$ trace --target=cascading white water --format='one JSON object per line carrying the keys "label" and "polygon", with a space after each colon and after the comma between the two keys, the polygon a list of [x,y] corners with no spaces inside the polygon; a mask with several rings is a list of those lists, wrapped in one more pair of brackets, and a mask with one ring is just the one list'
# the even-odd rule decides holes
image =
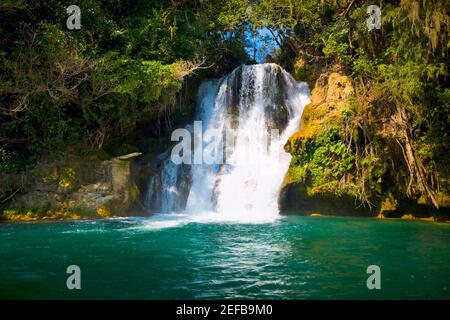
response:
{"label": "cascading white water", "polygon": [[[168,163],[168,158],[161,172],[162,191],[160,211],[165,212],[175,211],[174,203],[177,197],[185,197],[186,205],[183,211],[191,215],[235,221],[263,221],[278,217],[278,193],[292,157],[282,149],[289,137],[298,129],[302,112],[309,99],[309,89],[306,84],[297,82],[284,70],[276,64],[258,64],[239,67],[223,79],[206,82],[200,87],[198,97],[198,120],[202,120],[202,132],[197,132],[198,137],[203,141],[202,159],[211,159],[217,155],[218,149],[211,146],[218,137],[227,136],[223,141],[225,151],[225,163],[203,164],[190,164],[190,187],[187,195],[181,195],[177,187],[186,174],[180,174],[179,166]],[[208,132],[216,132],[213,136],[204,134]]]}
{"label": "cascading white water", "polygon": [[268,118],[273,114],[267,112],[268,108],[276,108],[281,106],[274,105],[277,96],[280,92],[280,81],[275,81],[277,65],[270,65],[245,66],[242,73],[242,86],[240,94],[238,135],[232,156],[236,155],[245,154],[243,158],[237,160],[226,173],[218,177],[219,181],[217,189],[218,196],[217,203],[217,211],[231,219],[260,220],[270,219],[278,216],[278,194],[285,174],[289,166],[291,156],[283,150],[283,146],[299,125],[301,112],[307,100],[306,85],[296,83],[289,74],[283,70],[279,71],[287,87],[286,96],[280,102],[284,103],[287,110],[287,127],[276,127],[281,133],[267,139],[267,128],[272,119]]}

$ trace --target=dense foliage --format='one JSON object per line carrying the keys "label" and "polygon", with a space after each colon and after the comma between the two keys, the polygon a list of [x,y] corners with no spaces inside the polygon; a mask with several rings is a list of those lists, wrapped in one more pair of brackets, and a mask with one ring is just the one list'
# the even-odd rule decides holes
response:
{"label": "dense foliage", "polygon": [[[449,115],[450,107],[448,81],[449,33],[449,1],[438,0],[364,1],[285,1],[265,0],[256,2],[253,12],[258,24],[268,26],[279,39],[280,49],[273,59],[284,65],[300,77],[307,78],[312,84],[320,73],[337,66],[345,73],[352,76],[356,92],[343,114],[341,123],[324,127],[320,135],[297,153],[290,172],[297,172],[296,176],[316,187],[327,184],[335,186],[331,190],[338,194],[346,190],[365,204],[370,206],[386,193],[393,193],[401,197],[419,198],[424,203],[448,206]],[[366,23],[368,17],[367,6],[377,4],[381,9],[381,29],[368,30]]]}
{"label": "dense foliage", "polygon": [[0,58],[0,166],[2,171],[20,170],[29,165],[33,165],[40,156],[66,150],[68,146],[84,151],[103,149],[114,154],[114,147],[127,145],[127,135],[136,135],[136,129],[140,122],[150,142],[150,136],[159,137],[170,123],[175,112],[187,113],[186,109],[174,108],[182,91],[184,104],[189,104],[189,90],[186,80],[196,71],[204,76],[220,74],[245,61],[246,55],[241,44],[243,32],[228,15],[233,10],[228,1],[186,1],[172,2],[163,0],[143,1],[112,1],[90,0],[76,1],[81,10],[81,30],[70,30],[65,26],[70,14],[65,10],[71,3],[60,1],[3,0],[0,4],[0,37],[1,41]]}
{"label": "dense foliage", "polygon": [[[320,74],[337,67],[352,78],[356,91],[342,116],[343,122],[325,126],[320,134],[296,155],[290,170],[295,178],[316,187],[327,184],[334,193],[347,192],[369,206],[388,193],[403,197],[418,198],[437,207],[448,202],[449,116],[450,92],[448,87],[449,13],[450,2],[442,0],[403,0],[381,1],[353,0],[180,0],[78,1],[82,14],[82,30],[66,30],[67,2],[61,1],[3,0],[0,5],[0,75],[0,166],[3,171],[21,170],[28,164],[33,165],[42,155],[76,146],[81,150],[103,149],[112,154],[114,145],[127,145],[126,137],[135,134],[140,123],[148,127],[147,137],[159,137],[179,112],[186,118],[190,98],[194,97],[187,83],[222,74],[239,64],[250,61],[245,49],[260,30],[266,37],[278,45],[266,60],[279,63],[300,79],[306,79],[312,86]],[[373,4],[381,7],[381,29],[367,30],[368,6]],[[181,96],[183,108],[176,108]]]}

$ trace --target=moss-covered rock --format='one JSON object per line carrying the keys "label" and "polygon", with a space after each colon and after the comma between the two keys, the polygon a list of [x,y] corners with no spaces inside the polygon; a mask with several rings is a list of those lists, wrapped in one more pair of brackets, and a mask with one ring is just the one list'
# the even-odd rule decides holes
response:
{"label": "moss-covered rock", "polygon": [[376,216],[375,212],[363,206],[358,206],[354,198],[346,194],[343,194],[339,196],[332,192],[320,192],[320,193],[312,191],[311,188],[302,183],[297,183],[296,182],[287,184],[281,189],[279,200],[280,210],[282,214],[302,214],[306,215],[317,214],[340,216]]}
{"label": "moss-covered rock", "polygon": [[313,139],[322,133],[325,127],[330,126],[334,124],[339,125],[344,121],[344,115],[349,103],[349,100],[354,93],[354,89],[349,77],[336,72],[328,74],[322,74],[317,81],[314,88],[311,93],[311,103],[305,106],[301,120],[300,130],[290,137],[286,145],[287,152],[294,152],[296,148],[300,147],[299,144],[306,144],[309,140]]}
{"label": "moss-covered rock", "polygon": [[10,200],[3,205],[1,217],[7,220],[67,219],[92,218],[103,218],[118,215],[128,215],[139,195],[139,190],[131,177],[131,161],[141,154],[135,153],[103,161],[94,155],[84,157],[68,156],[63,159],[51,161],[43,161],[27,174],[27,182],[20,192],[12,196]]}
{"label": "moss-covered rock", "polygon": [[388,193],[382,201],[381,200],[380,206],[379,213],[384,216],[388,215],[393,212],[395,212],[398,208],[398,202],[391,193]]}
{"label": "moss-covered rock", "polygon": [[371,211],[362,206],[356,206],[357,188],[346,173],[348,168],[352,165],[353,157],[347,151],[339,136],[339,131],[345,120],[345,113],[348,111],[350,100],[354,93],[354,89],[350,78],[338,72],[323,73],[317,80],[311,94],[311,103],[305,106],[301,121],[300,130],[293,135],[285,145],[285,150],[293,155],[290,167],[285,179],[280,198],[281,212],[299,212],[310,213],[317,212],[336,215],[345,214],[351,214],[374,215]]}
{"label": "moss-covered rock", "polygon": [[[397,186],[398,182],[393,178],[392,173],[386,174],[389,165],[402,160],[402,155],[393,154],[386,141],[378,156],[372,152],[358,153],[356,149],[366,147],[364,140],[357,146],[355,142],[361,134],[361,129],[355,123],[363,120],[355,118],[358,110],[355,92],[351,79],[340,71],[334,70],[322,73],[318,78],[311,93],[311,103],[305,106],[301,121],[300,130],[290,137],[284,149],[292,155],[292,160],[280,194],[279,202],[282,213],[299,213],[308,214],[317,213],[335,215],[377,216],[381,218],[407,218],[437,220],[448,220],[450,197],[444,192],[440,192],[435,195],[441,209],[434,209],[424,196],[417,198],[404,192]],[[389,131],[384,131],[384,135],[394,134]],[[391,159],[396,155],[396,160]]]}

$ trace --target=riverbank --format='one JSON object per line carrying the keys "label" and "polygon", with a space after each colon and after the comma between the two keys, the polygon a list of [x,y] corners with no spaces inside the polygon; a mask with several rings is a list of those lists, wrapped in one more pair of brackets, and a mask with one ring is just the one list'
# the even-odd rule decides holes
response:
{"label": "riverbank", "polygon": [[[141,211],[132,212],[125,215],[104,216],[98,215],[85,215],[72,212],[50,212],[38,214],[39,213],[27,212],[22,213],[9,210],[4,210],[0,215],[0,223],[4,222],[5,223],[10,222],[14,223],[27,222],[50,221],[63,221],[67,222],[74,221],[82,221],[97,220],[111,218],[126,218],[132,217],[151,218],[154,214],[139,212]],[[441,216],[439,219],[433,216],[427,217],[415,216],[411,214],[404,214],[398,217],[386,216],[382,214],[371,216],[343,215],[336,215],[317,212],[299,212],[295,213],[293,212],[288,214],[281,214],[281,216],[298,216],[344,218],[361,218],[382,220],[403,221],[419,221],[441,223],[450,223],[450,218]]]}
{"label": "riverbank", "polygon": [[[450,225],[450,219],[446,219],[446,220],[443,219],[439,220],[433,217],[424,218],[418,217],[416,217],[410,214],[406,214],[398,218],[389,217],[385,217],[385,216],[381,214],[375,217],[368,217],[366,218],[373,219],[399,221],[421,221],[428,222],[445,223],[449,223]],[[311,213],[309,214],[305,214],[305,216],[314,217],[342,217],[344,216],[326,215],[319,213]],[[345,216],[348,217],[350,216]]]}

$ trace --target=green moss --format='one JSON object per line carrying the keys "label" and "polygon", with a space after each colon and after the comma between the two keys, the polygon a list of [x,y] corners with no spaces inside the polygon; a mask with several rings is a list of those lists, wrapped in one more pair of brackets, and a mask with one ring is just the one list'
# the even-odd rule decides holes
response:
{"label": "green moss", "polygon": [[19,210],[15,209],[6,209],[2,211],[2,214],[6,216],[8,216],[17,215],[21,213]]}
{"label": "green moss", "polygon": [[289,169],[288,173],[293,182],[302,182],[305,180],[308,170],[306,164],[305,166],[295,165],[291,165],[289,168]]}
{"label": "green moss", "polygon": [[391,193],[388,193],[387,195],[382,201],[380,205],[380,213],[384,214],[386,212],[394,212],[398,207],[398,202]]}
{"label": "green moss", "polygon": [[99,217],[104,218],[111,217],[112,215],[111,211],[106,207],[100,207],[96,209],[96,212]]}
{"label": "green moss", "polygon": [[72,167],[64,167],[63,169],[62,167],[60,171],[58,185],[63,188],[67,190],[73,188],[77,179],[76,170]]}

